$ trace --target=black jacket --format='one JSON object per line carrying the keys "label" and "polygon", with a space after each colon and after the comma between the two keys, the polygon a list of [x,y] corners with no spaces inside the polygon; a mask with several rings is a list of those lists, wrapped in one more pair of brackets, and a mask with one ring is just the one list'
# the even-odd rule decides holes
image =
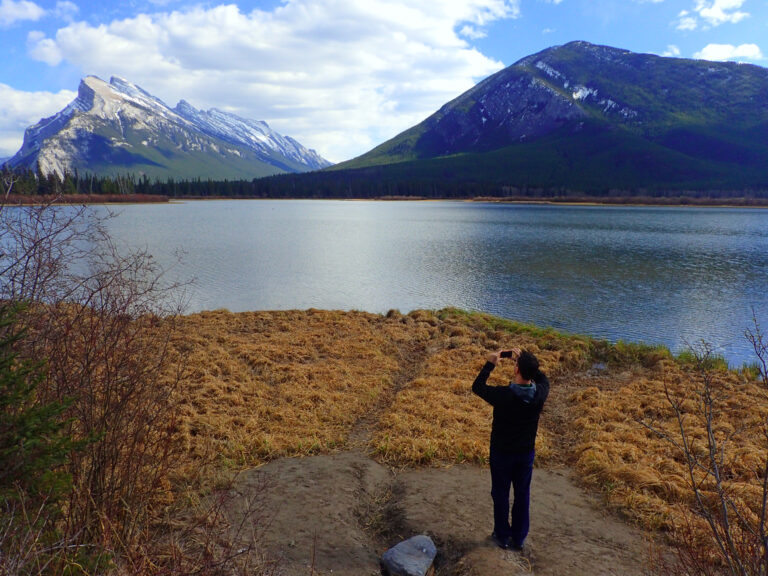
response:
{"label": "black jacket", "polygon": [[493,406],[493,417],[490,448],[508,453],[525,453],[534,450],[539,418],[549,392],[550,382],[541,370],[534,378],[532,387],[513,384],[502,386],[489,386],[485,383],[495,367],[494,363],[486,362],[472,385],[472,391]]}

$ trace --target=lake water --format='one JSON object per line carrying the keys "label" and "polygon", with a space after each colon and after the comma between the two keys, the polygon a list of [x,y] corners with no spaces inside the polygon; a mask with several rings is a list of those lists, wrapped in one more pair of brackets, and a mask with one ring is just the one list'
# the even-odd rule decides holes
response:
{"label": "lake water", "polygon": [[190,311],[225,308],[231,311],[316,308],[372,311],[436,309],[448,306],[483,311],[514,320],[610,339],[665,344],[676,352],[704,339],[736,366],[754,359],[743,332],[752,325],[752,311],[768,331],[768,210],[748,209],[523,205],[458,202],[263,201],[243,200],[121,206],[109,226],[116,240],[134,247],[146,248],[162,263],[169,266],[177,249],[184,252],[183,261],[171,271],[175,277],[196,280],[190,291]]}

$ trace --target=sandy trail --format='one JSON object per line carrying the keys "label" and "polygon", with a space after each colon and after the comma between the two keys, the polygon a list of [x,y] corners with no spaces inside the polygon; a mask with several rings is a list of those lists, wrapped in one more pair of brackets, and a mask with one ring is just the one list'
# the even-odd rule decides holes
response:
{"label": "sandy trail", "polygon": [[495,574],[578,575],[641,575],[648,560],[649,547],[643,533],[603,510],[596,500],[571,482],[568,471],[535,469],[532,490],[532,524],[525,557],[496,548],[488,538],[492,525],[489,470],[472,465],[394,470],[384,467],[357,450],[330,455],[281,459],[241,474],[238,489],[244,496],[254,491],[266,477],[271,487],[265,494],[264,509],[272,521],[260,544],[270,555],[281,557],[281,573],[287,576],[325,575],[362,576],[380,574],[379,559],[384,550],[405,538],[422,533],[430,536],[438,546],[437,574],[490,576]]}

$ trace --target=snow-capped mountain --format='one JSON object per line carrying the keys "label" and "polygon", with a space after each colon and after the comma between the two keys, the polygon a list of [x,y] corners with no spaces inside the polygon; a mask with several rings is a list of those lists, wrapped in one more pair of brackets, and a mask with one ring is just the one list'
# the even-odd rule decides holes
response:
{"label": "snow-capped mountain", "polygon": [[76,99],[60,112],[27,129],[22,147],[9,163],[13,167],[39,168],[43,173],[86,172],[109,175],[131,173],[161,178],[250,178],[286,172],[301,172],[330,166],[329,162],[291,138],[280,135],[263,122],[249,120],[215,109],[207,111],[198,110],[183,100],[173,109],[138,86],[115,76],[107,83],[95,76],[88,76],[81,81]]}
{"label": "snow-capped mountain", "polygon": [[214,108],[206,111],[196,109],[182,99],[173,110],[200,128],[205,133],[236,144],[241,144],[260,151],[271,157],[275,152],[287,158],[291,159],[312,169],[319,169],[329,166],[329,162],[321,157],[313,150],[308,150],[293,138],[281,135],[270,128],[266,122],[246,119]]}

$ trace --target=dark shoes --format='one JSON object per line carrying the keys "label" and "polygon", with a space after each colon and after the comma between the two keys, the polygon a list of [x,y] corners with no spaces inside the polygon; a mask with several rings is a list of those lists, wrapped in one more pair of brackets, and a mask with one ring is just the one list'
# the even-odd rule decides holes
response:
{"label": "dark shoes", "polygon": [[510,542],[508,538],[502,538],[497,535],[495,531],[491,534],[491,538],[496,545],[503,549],[510,549]]}
{"label": "dark shoes", "polygon": [[503,549],[508,550],[519,552],[523,552],[523,544],[514,542],[508,538],[502,538],[497,535],[495,531],[491,534],[491,538],[496,545]]}

